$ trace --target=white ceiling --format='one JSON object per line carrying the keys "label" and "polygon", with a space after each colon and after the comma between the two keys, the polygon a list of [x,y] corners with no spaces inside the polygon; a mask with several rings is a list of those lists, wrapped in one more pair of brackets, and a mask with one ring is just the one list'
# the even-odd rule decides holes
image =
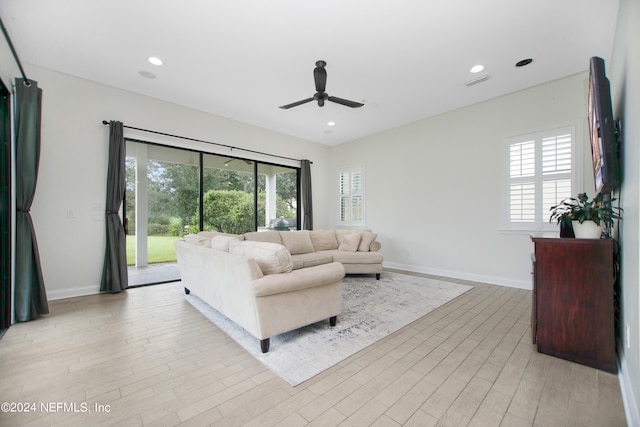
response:
{"label": "white ceiling", "polygon": [[[1,0],[0,13],[21,61],[328,145],[334,145],[586,70],[591,55],[610,59],[619,0],[320,0],[109,0]],[[327,94],[365,103],[362,108],[353,109],[329,102],[322,108],[312,102],[286,111],[277,107],[314,95],[313,69],[317,60],[327,60]],[[487,81],[468,87],[464,83],[483,74],[490,75]],[[165,62],[160,68],[147,63],[148,56],[157,56]],[[535,61],[524,68],[515,68],[515,62],[528,57]],[[468,71],[475,64],[484,64],[485,70],[476,76]],[[156,75],[153,79],[141,76],[140,72]],[[125,117],[113,117],[133,126]]]}

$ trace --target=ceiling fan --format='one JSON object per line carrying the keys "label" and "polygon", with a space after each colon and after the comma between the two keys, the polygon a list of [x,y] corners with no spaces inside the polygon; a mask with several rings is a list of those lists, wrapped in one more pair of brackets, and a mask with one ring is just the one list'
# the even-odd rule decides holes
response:
{"label": "ceiling fan", "polygon": [[315,100],[318,104],[318,106],[323,107],[326,100],[353,108],[358,108],[363,106],[364,104],[328,95],[325,91],[327,75],[325,68],[327,64],[324,60],[318,60],[315,64],[314,74],[315,86],[317,91],[312,97],[286,105],[280,106],[281,109],[287,109],[301,105]]}

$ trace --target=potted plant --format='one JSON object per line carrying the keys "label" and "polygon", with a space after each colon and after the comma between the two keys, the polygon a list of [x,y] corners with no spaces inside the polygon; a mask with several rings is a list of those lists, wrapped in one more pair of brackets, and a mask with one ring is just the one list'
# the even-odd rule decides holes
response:
{"label": "potted plant", "polygon": [[600,238],[604,229],[606,237],[610,237],[610,231],[614,223],[614,219],[621,219],[620,212],[622,208],[614,207],[612,203],[615,199],[611,198],[605,198],[600,194],[590,201],[586,193],[579,193],[576,199],[573,197],[564,199],[561,203],[550,208],[551,213],[550,222],[554,221],[559,224],[562,228],[567,227],[570,223],[576,238]]}

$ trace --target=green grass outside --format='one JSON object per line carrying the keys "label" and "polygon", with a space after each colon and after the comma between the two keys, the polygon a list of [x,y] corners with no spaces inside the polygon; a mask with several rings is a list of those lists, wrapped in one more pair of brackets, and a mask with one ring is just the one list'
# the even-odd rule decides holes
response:
{"label": "green grass outside", "polygon": [[[175,262],[176,258],[173,243],[176,239],[180,241],[181,237],[175,236],[148,236],[148,263]],[[131,235],[126,235],[127,265],[135,265],[135,236]]]}

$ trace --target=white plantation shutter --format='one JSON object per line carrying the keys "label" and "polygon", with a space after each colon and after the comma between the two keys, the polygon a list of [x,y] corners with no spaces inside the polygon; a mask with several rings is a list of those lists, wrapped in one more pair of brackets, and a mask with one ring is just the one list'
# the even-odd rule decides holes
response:
{"label": "white plantation shutter", "polygon": [[339,176],[340,209],[339,216],[339,222],[343,224],[359,225],[364,223],[364,209],[363,180],[364,180],[362,171],[358,169],[340,171]]}
{"label": "white plantation shutter", "polygon": [[562,200],[572,195],[571,175],[572,171],[572,155],[573,133],[567,133],[563,134],[547,136],[542,138],[542,159],[541,163],[542,169],[542,196],[541,213],[542,217],[548,219],[551,206],[555,205]]}
{"label": "white plantation shutter", "polygon": [[538,230],[557,226],[548,224],[550,207],[558,203],[563,199],[572,195],[574,170],[573,166],[574,156],[574,127],[569,127],[510,138],[507,143],[508,170],[506,228]]}
{"label": "white plantation shutter", "polygon": [[530,141],[515,142],[509,145],[510,173],[510,195],[509,220],[512,222],[535,222],[535,140],[528,140]]}

